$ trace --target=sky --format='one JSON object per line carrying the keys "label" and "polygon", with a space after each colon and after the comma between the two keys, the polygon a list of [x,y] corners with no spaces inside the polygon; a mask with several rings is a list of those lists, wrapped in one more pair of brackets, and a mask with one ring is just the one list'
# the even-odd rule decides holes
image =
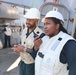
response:
{"label": "sky", "polygon": [[[13,3],[16,3],[22,5],[26,5],[31,7],[35,7],[39,9],[40,7],[44,2],[44,0],[3,0],[1,1],[5,1]],[[76,8],[76,0],[58,0],[60,3],[64,5],[69,9],[70,13],[70,17],[74,18],[74,8]],[[46,0],[46,2],[53,2],[53,0]],[[20,8],[20,10],[21,10],[21,9]],[[23,9],[22,10],[23,12]]]}
{"label": "sky", "polygon": [[[27,5],[27,6],[39,8],[44,2],[44,0],[1,0],[4,1],[15,3],[23,5]],[[64,3],[68,2],[70,4],[68,4],[72,9],[75,8],[76,8],[76,0],[58,0],[61,2],[66,2]],[[53,0],[46,0],[46,2],[53,2]]]}
{"label": "sky", "polygon": [[1,0],[4,1],[14,3],[16,3],[22,5],[26,5],[31,7],[35,7],[38,8],[43,4],[44,0]]}

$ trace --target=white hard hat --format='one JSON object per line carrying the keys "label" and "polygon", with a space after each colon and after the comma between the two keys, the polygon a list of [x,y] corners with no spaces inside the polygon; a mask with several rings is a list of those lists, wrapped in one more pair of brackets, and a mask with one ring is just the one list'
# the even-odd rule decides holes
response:
{"label": "white hard hat", "polygon": [[43,23],[45,20],[45,18],[49,18],[48,17],[52,18],[56,18],[64,22],[64,19],[61,13],[57,11],[56,11],[52,10],[54,11],[49,11],[42,20]]}
{"label": "white hard hat", "polygon": [[30,11],[29,9],[25,16],[25,18],[32,19],[40,19],[40,11],[39,10],[35,8],[31,8]]}
{"label": "white hard hat", "polygon": [[6,23],[6,25],[10,25],[10,23]]}

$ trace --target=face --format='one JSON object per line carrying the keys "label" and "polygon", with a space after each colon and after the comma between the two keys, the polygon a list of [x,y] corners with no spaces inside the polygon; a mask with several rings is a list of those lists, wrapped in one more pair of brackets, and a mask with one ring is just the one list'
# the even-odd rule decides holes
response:
{"label": "face", "polygon": [[7,27],[10,27],[10,25],[7,25]]}
{"label": "face", "polygon": [[26,24],[28,28],[32,28],[36,27],[36,20],[34,19],[27,19],[26,22]]}
{"label": "face", "polygon": [[51,37],[57,34],[58,33],[59,25],[59,24],[56,25],[51,18],[46,18],[44,24],[44,30],[47,36],[48,35],[50,37]]}

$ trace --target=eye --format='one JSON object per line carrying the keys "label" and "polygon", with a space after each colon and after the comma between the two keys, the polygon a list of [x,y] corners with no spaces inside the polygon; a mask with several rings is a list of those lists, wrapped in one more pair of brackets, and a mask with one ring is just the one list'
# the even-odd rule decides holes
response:
{"label": "eye", "polygon": [[50,23],[44,23],[44,27],[46,25],[50,25]]}

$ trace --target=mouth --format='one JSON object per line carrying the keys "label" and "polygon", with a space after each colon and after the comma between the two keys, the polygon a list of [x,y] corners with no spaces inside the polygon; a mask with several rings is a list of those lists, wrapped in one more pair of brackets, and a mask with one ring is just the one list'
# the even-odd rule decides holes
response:
{"label": "mouth", "polygon": [[27,27],[30,27],[30,24],[27,24]]}
{"label": "mouth", "polygon": [[48,33],[48,30],[45,30],[45,33]]}

